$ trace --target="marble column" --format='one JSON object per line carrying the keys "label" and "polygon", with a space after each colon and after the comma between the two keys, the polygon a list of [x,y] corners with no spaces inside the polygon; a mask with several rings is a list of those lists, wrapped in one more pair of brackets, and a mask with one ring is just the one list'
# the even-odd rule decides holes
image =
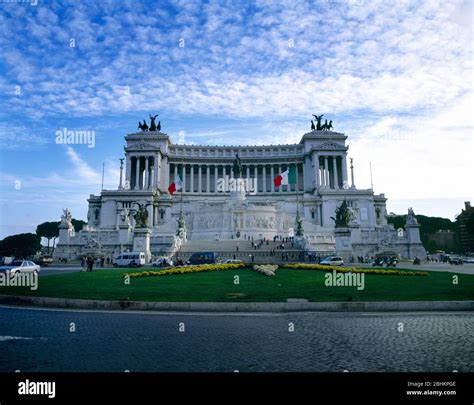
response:
{"label": "marble column", "polygon": [[132,165],[131,156],[127,154],[126,165],[126,175],[125,182],[129,181],[128,182],[129,187],[130,186],[131,180],[131,173]]}
{"label": "marble column", "polygon": [[263,193],[265,193],[267,192],[266,183],[266,179],[267,181],[266,176],[267,178],[266,173],[266,166],[265,163],[262,167],[263,186]]}
{"label": "marble column", "polygon": [[150,176],[148,189],[153,188],[153,187],[155,180],[155,168],[152,164],[150,167]]}
{"label": "marble column", "polygon": [[314,154],[313,164],[314,166],[314,170],[315,184],[316,188],[319,188],[320,186],[320,169],[319,156],[318,154]]}
{"label": "marble column", "polygon": [[186,188],[186,164],[183,164],[182,167],[182,192],[185,193],[186,191],[185,186]]}
{"label": "marble column", "polygon": [[325,186],[330,187],[329,174],[328,160],[328,156],[324,156],[324,184]]}
{"label": "marble column", "polygon": [[200,163],[198,166],[198,193],[202,193],[202,166]]}
{"label": "marble column", "polygon": [[[280,164],[278,167],[279,172],[278,170],[278,174],[281,174],[282,172],[282,167]],[[277,188],[279,192],[282,192],[283,191],[282,186],[281,186]]]}
{"label": "marble column", "polygon": [[339,188],[338,183],[338,178],[337,161],[337,157],[335,156],[333,156],[333,175],[334,189],[338,189]]}
{"label": "marble column", "polygon": [[346,156],[345,153],[342,157],[342,181],[343,187],[348,187],[347,167],[347,165]]}
{"label": "marble column", "polygon": [[208,163],[206,166],[206,193],[209,193],[210,191],[210,166]]}
{"label": "marble column", "polygon": [[274,177],[275,179],[274,169],[274,165],[272,164],[270,169],[271,181],[271,193],[273,193],[275,192]]}
{"label": "marble column", "polygon": [[[165,157],[162,159],[160,154],[158,152],[154,158],[154,180],[151,188],[158,188],[167,189],[168,185],[170,184],[169,179],[169,166],[167,162],[167,158]],[[163,179],[163,185],[160,180],[160,176]]]}
{"label": "marble column", "polygon": [[135,179],[135,190],[138,190],[140,185],[140,158],[138,155],[136,158],[135,170],[136,168]]}
{"label": "marble column", "polygon": [[145,171],[144,180],[144,184],[143,188],[146,189],[148,189],[149,183],[149,158],[147,155],[145,158]]}

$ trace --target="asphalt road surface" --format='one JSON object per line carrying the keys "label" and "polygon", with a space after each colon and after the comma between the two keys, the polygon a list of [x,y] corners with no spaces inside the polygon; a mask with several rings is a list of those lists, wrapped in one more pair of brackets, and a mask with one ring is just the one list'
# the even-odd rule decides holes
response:
{"label": "asphalt road surface", "polygon": [[334,313],[250,314],[197,314],[127,313],[34,309],[0,307],[0,371],[205,371],[226,372],[282,371],[341,372],[345,370],[367,372],[389,371],[428,372],[474,371],[474,313]]}

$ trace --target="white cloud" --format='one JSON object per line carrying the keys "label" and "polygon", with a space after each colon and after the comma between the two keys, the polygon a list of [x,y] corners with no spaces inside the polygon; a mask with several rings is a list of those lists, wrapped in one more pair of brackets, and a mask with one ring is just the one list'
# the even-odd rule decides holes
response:
{"label": "white cloud", "polygon": [[68,146],[66,148],[66,152],[69,158],[71,163],[73,166],[73,170],[76,175],[80,176],[80,178],[85,180],[89,182],[95,183],[100,182],[100,178],[99,174],[92,169],[84,160],[82,160],[72,147]]}
{"label": "white cloud", "polygon": [[[324,1],[318,3],[288,0],[280,2],[257,1],[250,7],[238,2],[211,2],[205,5],[198,2],[174,1],[172,8],[157,4],[152,13],[144,2],[65,3],[52,1],[45,7],[20,7],[16,4],[4,4],[0,16],[0,39],[4,68],[0,89],[5,112],[1,112],[0,146],[5,150],[52,148],[50,137],[59,120],[81,120],[97,128],[106,118],[159,111],[163,126],[169,126],[165,118],[173,115],[178,143],[190,142],[246,144],[273,144],[297,142],[309,126],[312,113],[324,113],[334,121],[335,129],[349,134],[350,154],[355,157],[357,186],[370,186],[368,162],[373,162],[375,188],[386,192],[390,199],[441,198],[447,194],[456,198],[472,194],[472,129],[473,36],[471,1],[442,2]],[[75,149],[67,148],[68,165],[65,172],[59,172],[58,162],[51,160],[48,175],[24,177],[25,184],[41,182],[45,189],[34,189],[44,201],[64,201],[82,208],[88,193],[100,190],[102,161],[85,160]],[[117,187],[118,162],[106,161],[106,187]],[[197,119],[202,123],[195,133],[185,125],[187,119]],[[27,198],[15,193],[10,198],[26,204]],[[14,96],[15,85],[22,85],[22,97]],[[68,46],[71,38],[77,40],[75,49]],[[185,38],[185,48],[179,48],[179,38]],[[219,129],[213,122],[228,122]],[[294,41],[294,47],[287,46],[290,39]],[[118,126],[113,131],[126,131]]]}

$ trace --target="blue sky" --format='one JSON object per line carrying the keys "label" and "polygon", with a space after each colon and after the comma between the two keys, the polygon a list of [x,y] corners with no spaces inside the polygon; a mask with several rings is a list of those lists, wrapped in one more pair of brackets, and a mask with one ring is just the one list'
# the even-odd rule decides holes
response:
{"label": "blue sky", "polygon": [[[118,187],[118,159],[123,155],[123,136],[136,129],[137,121],[159,112],[163,130],[176,143],[216,144],[262,144],[295,143],[309,130],[311,115],[325,113],[337,130],[349,135],[349,156],[354,158],[357,187],[370,187],[369,161],[372,165],[375,191],[387,194],[389,210],[403,214],[410,205],[419,213],[454,218],[466,200],[473,200],[473,27],[471,1],[408,1],[384,2],[363,0],[343,1],[158,1],[38,1],[37,5],[24,2],[0,3],[0,178],[0,237],[19,232],[33,231],[39,222],[59,219],[62,208],[69,207],[76,218],[86,219],[87,196],[100,190],[102,163],[105,163],[105,188]],[[96,132],[96,146],[55,144],[55,132],[61,128],[88,129]]]}

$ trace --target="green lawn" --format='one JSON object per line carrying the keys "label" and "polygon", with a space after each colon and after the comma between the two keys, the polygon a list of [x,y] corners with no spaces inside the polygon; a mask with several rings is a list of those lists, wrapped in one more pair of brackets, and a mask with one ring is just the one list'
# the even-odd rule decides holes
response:
{"label": "green lawn", "polygon": [[[284,301],[288,298],[304,298],[310,301],[381,301],[404,300],[474,300],[474,275],[458,274],[459,282],[456,286],[452,282],[453,273],[437,272],[430,272],[428,276],[405,276],[365,275],[365,289],[360,291],[355,287],[327,287],[324,283],[325,272],[319,271],[287,269],[278,269],[275,277],[268,277],[249,269],[241,269],[157,277],[132,278],[129,286],[124,284],[122,274],[131,270],[119,269],[115,270],[98,270],[91,273],[77,272],[58,275],[40,276],[38,290],[32,291],[28,288],[0,287],[0,294],[107,300],[118,300],[126,298],[136,301],[215,302],[273,302]],[[234,275],[240,276],[240,285],[234,285]]]}

